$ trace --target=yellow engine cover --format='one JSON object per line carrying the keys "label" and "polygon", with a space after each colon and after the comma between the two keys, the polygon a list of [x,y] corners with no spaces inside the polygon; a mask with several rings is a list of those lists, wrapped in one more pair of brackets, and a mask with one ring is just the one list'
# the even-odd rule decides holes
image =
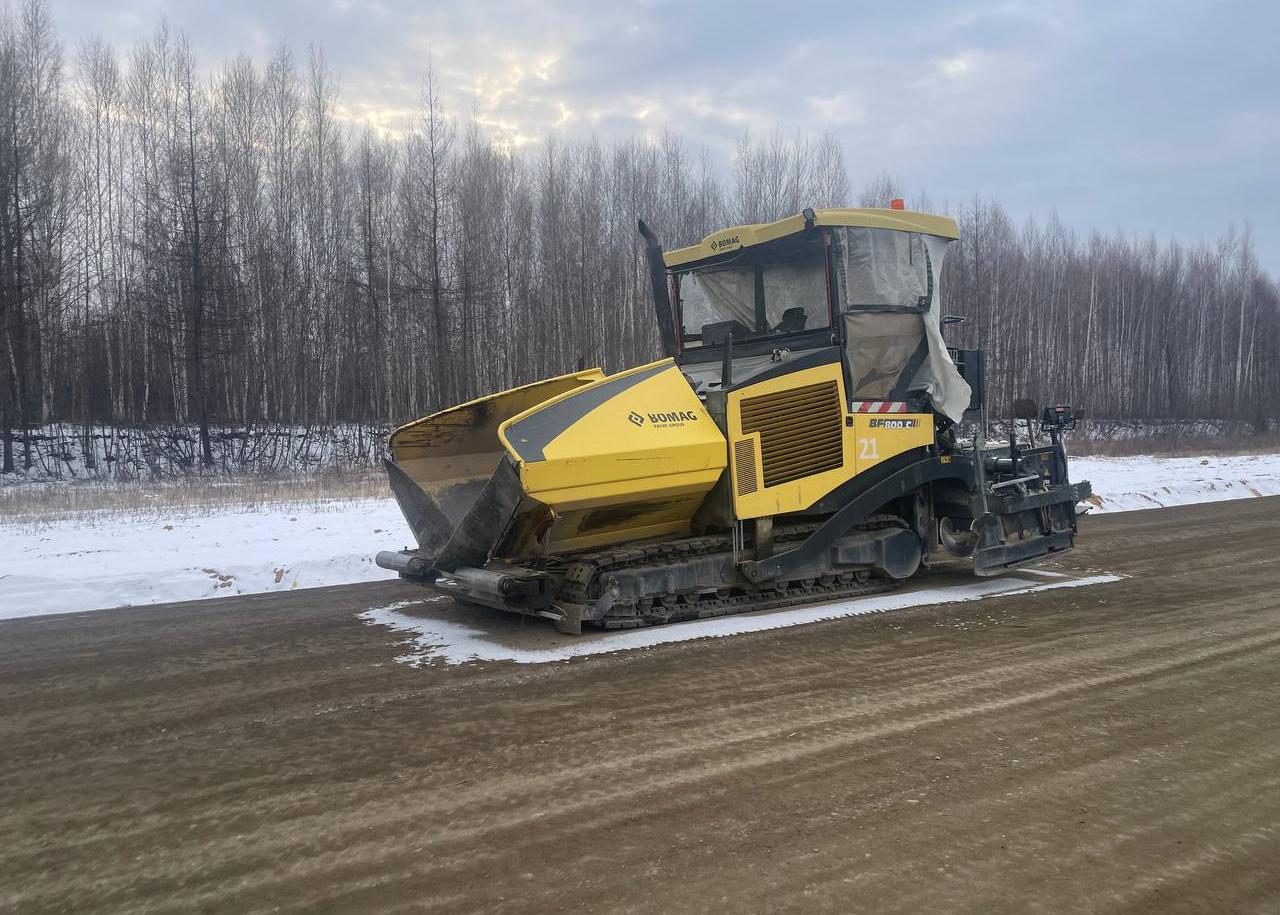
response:
{"label": "yellow engine cover", "polygon": [[548,551],[561,552],[650,537],[687,534],[693,515],[726,466],[726,440],[673,361],[668,359],[613,375],[550,400],[504,422],[498,429],[501,442],[516,461],[526,494],[554,512]]}
{"label": "yellow engine cover", "polygon": [[803,511],[844,482],[890,457],[935,442],[931,414],[870,414],[850,412],[840,363],[833,362],[774,377],[729,393],[726,416],[732,444],[730,459],[734,511],[737,518],[746,519]]}

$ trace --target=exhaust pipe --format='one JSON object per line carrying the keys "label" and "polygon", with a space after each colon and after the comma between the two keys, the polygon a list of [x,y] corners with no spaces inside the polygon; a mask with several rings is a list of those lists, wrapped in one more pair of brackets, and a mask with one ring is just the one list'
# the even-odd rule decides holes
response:
{"label": "exhaust pipe", "polygon": [[656,317],[664,355],[672,358],[676,352],[676,343],[673,311],[667,284],[667,276],[662,247],[657,237],[643,220],[638,220],[638,230],[646,242],[645,253],[653,292]]}

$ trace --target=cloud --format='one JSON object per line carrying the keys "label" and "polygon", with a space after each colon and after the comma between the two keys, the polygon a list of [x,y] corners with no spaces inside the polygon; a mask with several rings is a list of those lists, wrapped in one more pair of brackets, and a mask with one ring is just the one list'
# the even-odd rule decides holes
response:
{"label": "cloud", "polygon": [[839,93],[831,96],[810,98],[807,103],[812,112],[814,121],[826,125],[826,129],[864,123],[867,116],[866,105],[854,100],[847,93]]}
{"label": "cloud", "polygon": [[973,61],[972,56],[963,54],[943,59],[937,63],[937,69],[945,76],[952,79],[961,78],[973,69]]}
{"label": "cloud", "polygon": [[673,129],[708,148],[724,168],[742,131],[832,131],[843,141],[854,185],[884,169],[939,201],[994,193],[1018,215],[1056,210],[1079,228],[1130,229],[1192,239],[1217,234],[1229,221],[1251,219],[1266,264],[1280,270],[1280,188],[1272,165],[1280,155],[1280,110],[1273,96],[1280,72],[1270,38],[1280,27],[1278,7],[1260,2],[1176,7],[1150,0],[1117,0],[1104,6],[1033,0],[920,4],[821,2],[781,9],[775,4],[744,0],[733,7],[648,0],[629,4],[496,0],[482,4],[460,0],[333,0],[320,6],[297,0],[175,6],[156,0],[51,0],[54,14],[69,42],[97,33],[122,48],[146,36],[164,11],[211,67],[241,49],[264,59],[280,39],[300,50],[317,41],[340,78],[345,117],[391,133],[411,126],[429,57],[449,110],[474,117],[506,147],[542,143],[550,134],[616,136]]}

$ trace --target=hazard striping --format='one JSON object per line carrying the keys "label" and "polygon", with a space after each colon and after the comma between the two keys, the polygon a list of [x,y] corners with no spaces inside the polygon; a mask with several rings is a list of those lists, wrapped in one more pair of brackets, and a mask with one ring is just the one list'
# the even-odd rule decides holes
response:
{"label": "hazard striping", "polygon": [[851,401],[851,411],[857,413],[907,413],[907,403],[899,401]]}

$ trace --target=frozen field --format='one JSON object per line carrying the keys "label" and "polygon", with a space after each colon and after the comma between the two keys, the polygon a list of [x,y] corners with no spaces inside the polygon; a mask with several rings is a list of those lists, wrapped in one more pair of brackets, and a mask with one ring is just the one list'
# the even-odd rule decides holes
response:
{"label": "frozen field", "polygon": [[[239,509],[223,506],[198,510],[162,510],[125,517],[112,513],[86,512],[82,517],[38,524],[0,524],[0,619],[370,581],[394,577],[372,563],[376,551],[406,547],[412,538],[394,502],[388,498],[340,500]],[[1093,481],[1096,512],[1111,512],[1280,494],[1280,454],[1203,458],[1081,458],[1072,462],[1073,478]]]}

